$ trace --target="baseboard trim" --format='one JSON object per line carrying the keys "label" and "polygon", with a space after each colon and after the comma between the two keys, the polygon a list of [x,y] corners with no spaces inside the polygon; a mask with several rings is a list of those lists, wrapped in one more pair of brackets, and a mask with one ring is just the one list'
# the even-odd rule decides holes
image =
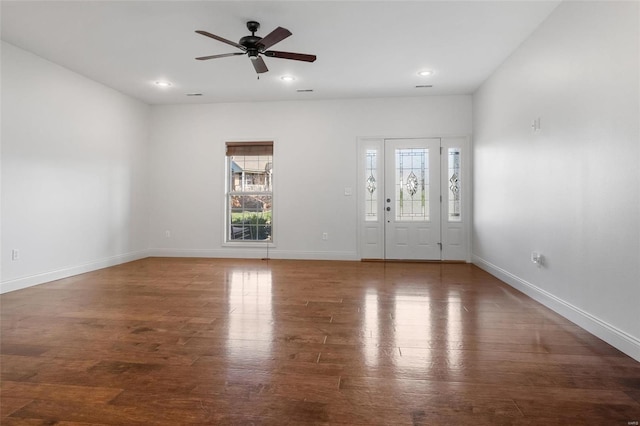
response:
{"label": "baseboard trim", "polygon": [[472,263],[552,310],[628,355],[640,362],[640,340],[634,337],[610,324],[534,285],[478,256],[473,255]]}
{"label": "baseboard trim", "polygon": [[338,260],[345,261],[360,260],[357,256],[357,252],[313,251],[300,251],[280,250],[273,248],[268,249],[259,247],[235,248],[209,249],[173,249],[153,248],[148,250],[149,257],[190,257],[213,258],[241,258],[250,259],[254,258],[261,259],[267,258],[274,259],[309,260]]}
{"label": "baseboard trim", "polygon": [[14,279],[0,282],[0,294],[18,290],[57,280],[117,265],[141,259],[148,257],[148,250],[140,250],[142,251],[131,252],[77,265]]}

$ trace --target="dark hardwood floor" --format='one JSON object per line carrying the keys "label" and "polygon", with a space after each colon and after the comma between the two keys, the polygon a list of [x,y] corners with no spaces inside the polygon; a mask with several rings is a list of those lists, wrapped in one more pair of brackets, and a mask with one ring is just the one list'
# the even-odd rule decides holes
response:
{"label": "dark hardwood floor", "polygon": [[140,425],[226,424],[499,425],[637,425],[640,420],[640,364],[597,338],[470,264],[443,264],[150,258],[2,295],[1,300],[1,425],[76,425],[99,424]]}

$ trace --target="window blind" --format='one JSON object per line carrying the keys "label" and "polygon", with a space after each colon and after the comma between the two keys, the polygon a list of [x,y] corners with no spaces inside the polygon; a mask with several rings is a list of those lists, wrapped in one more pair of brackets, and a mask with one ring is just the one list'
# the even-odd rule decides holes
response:
{"label": "window blind", "polygon": [[254,141],[250,142],[226,142],[226,156],[232,156],[251,155],[255,156],[264,155],[273,155],[273,141],[259,141],[255,142]]}

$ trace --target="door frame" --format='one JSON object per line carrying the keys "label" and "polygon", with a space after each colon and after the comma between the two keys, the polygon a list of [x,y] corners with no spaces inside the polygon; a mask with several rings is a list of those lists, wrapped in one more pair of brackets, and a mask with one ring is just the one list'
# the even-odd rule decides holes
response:
{"label": "door frame", "polygon": [[[449,179],[446,167],[447,155],[443,155],[451,147],[461,148],[461,171],[460,184],[461,188],[462,222],[452,223],[447,220],[446,210],[441,203],[441,230],[443,249],[441,257],[441,261],[454,261],[471,262],[472,224],[472,153],[469,135],[429,135],[431,136],[387,137],[358,137],[357,142],[357,194],[357,256],[362,260],[385,260],[385,218],[383,193],[376,201],[376,208],[372,210],[377,216],[376,220],[365,221],[365,202],[367,201],[366,180],[367,167],[365,163],[367,150],[375,151],[378,156],[377,167],[377,188],[384,188],[384,179],[385,173],[384,164],[385,140],[396,139],[432,139],[437,138],[441,140],[441,189]],[[449,192],[441,191],[444,203]],[[457,244],[453,247],[454,239],[457,239]]]}

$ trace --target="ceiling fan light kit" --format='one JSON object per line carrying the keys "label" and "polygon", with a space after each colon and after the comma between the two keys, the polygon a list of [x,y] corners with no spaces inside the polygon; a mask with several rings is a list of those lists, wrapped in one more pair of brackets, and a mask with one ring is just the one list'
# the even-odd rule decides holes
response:
{"label": "ceiling fan light kit", "polygon": [[277,43],[292,35],[290,31],[282,27],[278,27],[263,38],[255,35],[260,26],[259,22],[253,21],[249,21],[246,25],[251,34],[240,39],[238,43],[229,40],[202,30],[197,30],[196,33],[212,38],[216,40],[231,45],[243,51],[238,52],[206,56],[195,58],[198,60],[206,60],[246,54],[250,58],[255,70],[257,74],[266,73],[268,69],[262,57],[262,56],[300,61],[309,62],[313,62],[317,59],[315,55],[287,52],[267,50]]}

